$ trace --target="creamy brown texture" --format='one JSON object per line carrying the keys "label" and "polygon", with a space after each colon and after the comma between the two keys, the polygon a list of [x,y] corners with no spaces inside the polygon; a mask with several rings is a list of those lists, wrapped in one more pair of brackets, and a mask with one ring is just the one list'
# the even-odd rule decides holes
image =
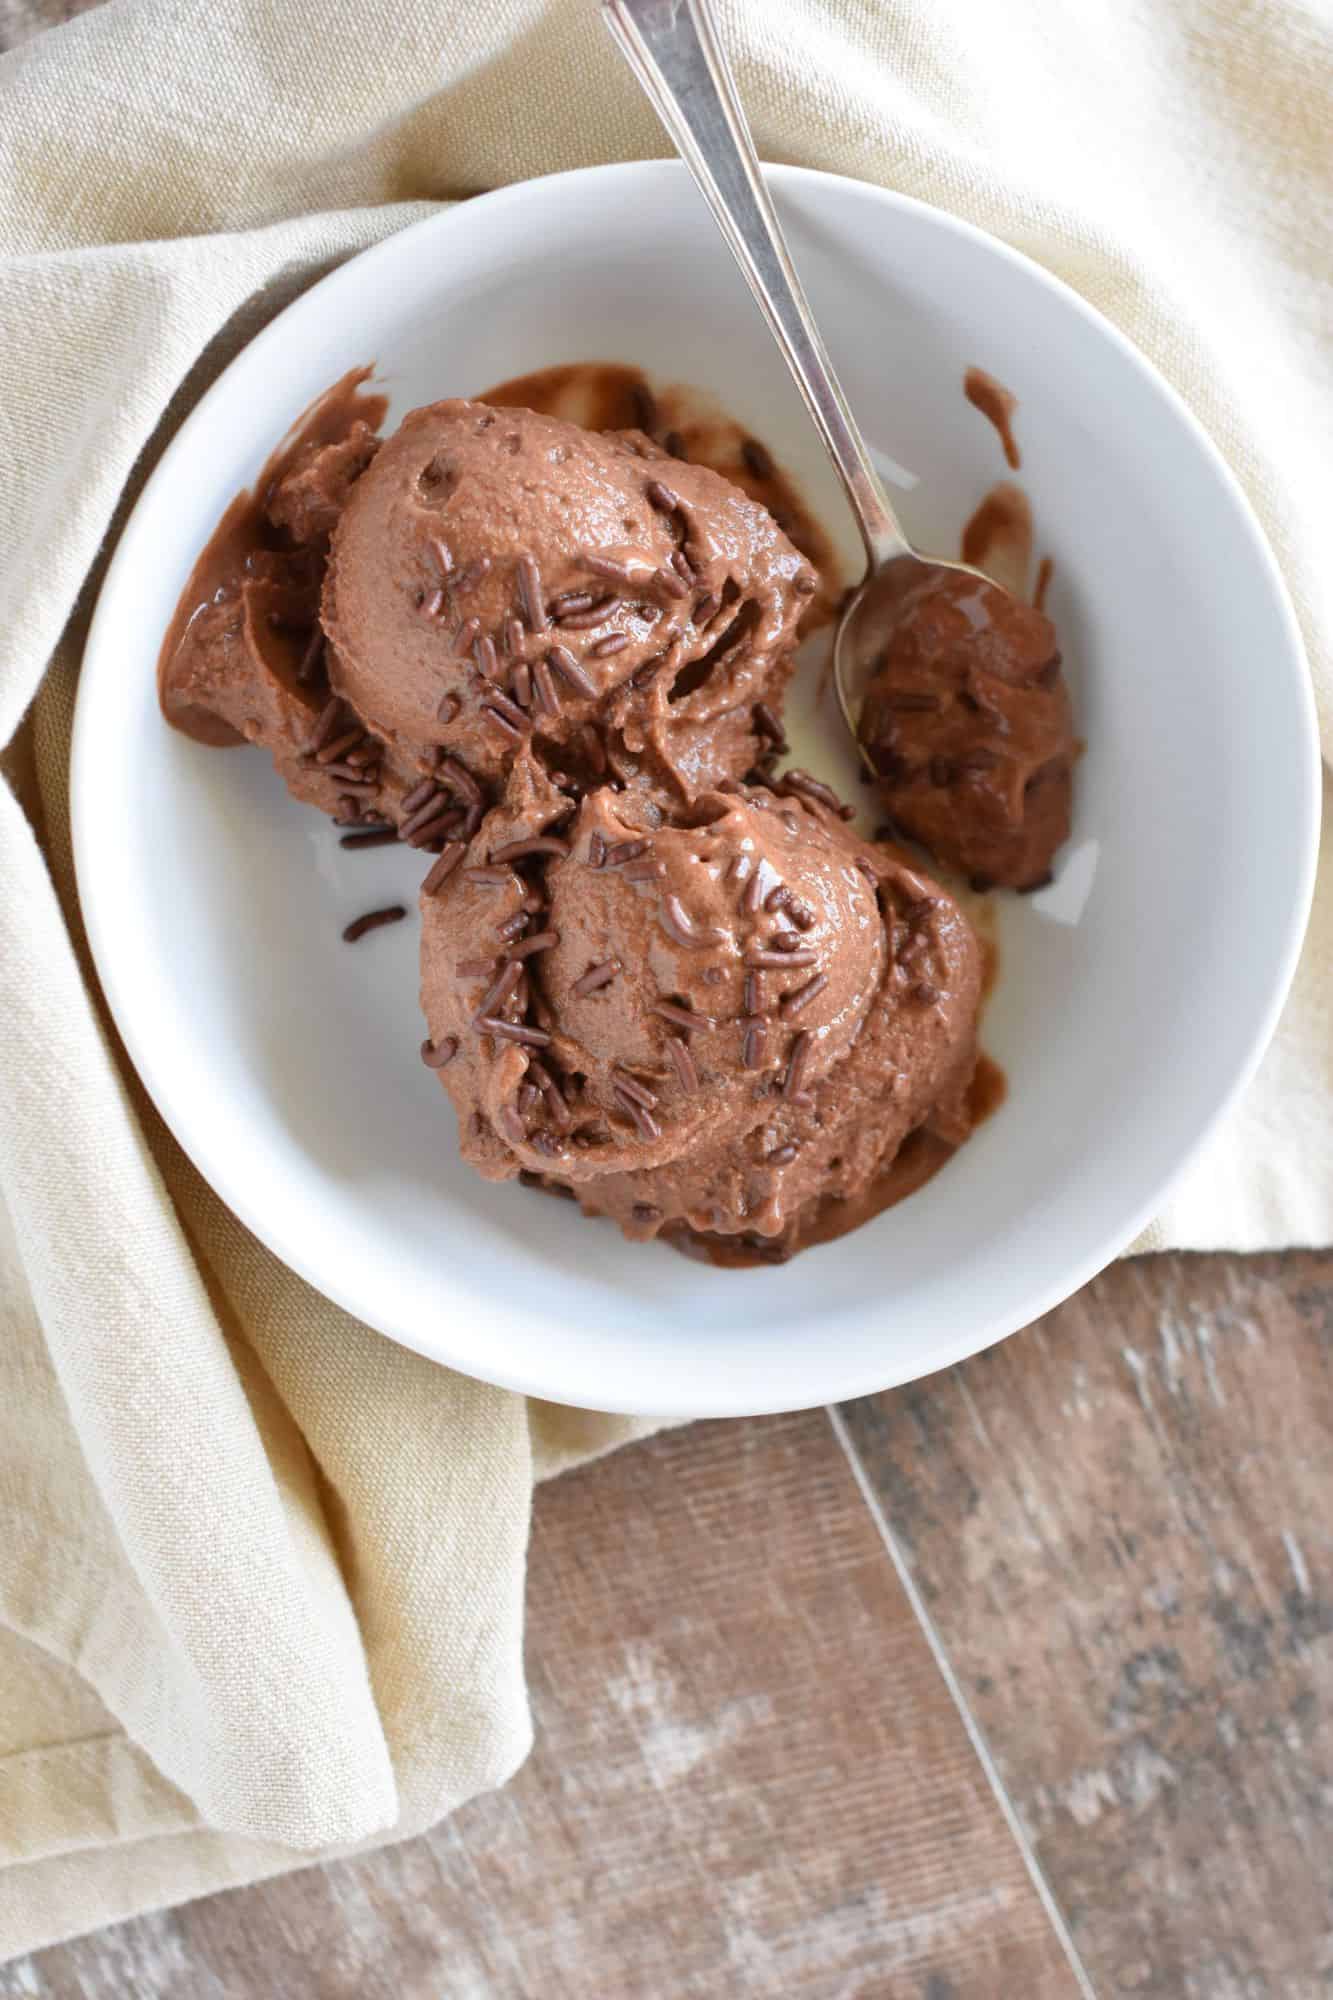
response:
{"label": "creamy brown texture", "polygon": [[[574,1193],[587,1211],[728,1264],[779,1258],[849,1227],[929,1178],[982,1114],[973,1085],[984,954],[965,916],[941,888],[850,832],[833,795],[798,773],[776,778],[782,696],[797,633],[827,615],[838,587],[827,546],[762,444],[683,391],[654,396],[638,373],[597,364],[504,384],[483,401],[430,405],[381,444],[361,371],[323,397],[226,516],[193,573],[161,655],[162,704],[169,719],[207,742],[261,742],[292,790],[371,842],[395,836],[424,851],[422,997],[430,1034],[421,1052],[455,1102],[463,1153],[480,1172]],[[566,420],[572,409],[615,427],[593,433]]]}
{"label": "creamy brown texture", "polygon": [[552,767],[673,787],[682,798],[752,765],[764,746],[752,719],[755,702],[780,703],[803,599],[816,593],[819,578],[762,509],[708,468],[671,460],[640,433],[591,433],[541,414],[456,400],[414,411],[384,446],[353,490],[334,536],[323,602],[333,686],[371,729],[413,764],[440,746],[489,784],[502,777],[519,739],[529,731]]}
{"label": "creamy brown texture", "polygon": [[668,821],[634,792],[591,791],[573,813],[530,759],[521,761],[461,863],[423,904],[422,1000],[433,1050],[457,1048],[439,1075],[456,1103],[464,1156],[491,1179],[527,1173],[572,1190],[587,1213],[613,1217],[631,1237],[728,1238],[740,1254],[790,1255],[809,1225],[828,1233],[830,1214],[869,1197],[908,1134],[926,1125],[946,1150],[966,1136],[982,970],[979,944],[957,906],[938,887],[855,836],[819,798],[752,787],[706,794]]}
{"label": "creamy brown texture", "polygon": [[373,454],[388,399],[364,388],[371,370],[352,370],[314,402],[264,465],[254,487],[236,496],[195,562],[159,651],[159,692],[165,715],[174,726],[211,746],[261,740],[279,756],[303,739],[318,712],[325,682],[322,658],[309,657],[320,648],[319,597],[331,529],[351,483]]}
{"label": "creamy brown texture", "polygon": [[[1020,489],[1006,482],[987,493],[963,530],[961,558],[992,573],[1003,589],[958,571],[928,574],[901,599],[887,643],[866,685],[857,733],[880,775],[879,790],[894,827],[981,887],[1037,888],[1050,879],[1052,858],[1069,833],[1075,756],[1072,710],[1054,628],[1039,607],[1021,600],[1032,558],[1031,507]],[[1051,570],[1043,564],[1037,588],[1043,592]]]}

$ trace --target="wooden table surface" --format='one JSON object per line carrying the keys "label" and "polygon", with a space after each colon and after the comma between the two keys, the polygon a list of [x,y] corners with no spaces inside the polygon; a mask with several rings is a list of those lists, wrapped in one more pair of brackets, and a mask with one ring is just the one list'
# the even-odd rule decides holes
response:
{"label": "wooden table surface", "polygon": [[[1258,1258],[1170,1255],[1122,1264],[1002,1347],[924,1382],[833,1410],[675,1431],[552,1484],[538,1495],[530,1569],[528,1654],[538,1745],[519,1777],[424,1838],[133,1921],[0,1968],[0,2000],[585,2000],[668,2000],[741,1994],[795,2000],[1313,2000],[1333,1994],[1333,1252]],[[88,0],[0,0],[0,47],[12,46]]]}
{"label": "wooden table surface", "polygon": [[744,1994],[786,2000],[1098,2000],[1312,2000],[1333,1992],[1333,1252],[1273,1257],[1165,1255],[1114,1266],[1073,1300],[991,1352],[912,1387],[826,1411],[668,1432],[541,1490],[530,1564],[529,1660],[538,1748],[515,1781],[424,1838],[135,1921],[0,1969],[2,2000],[492,2000],[662,2000]]}

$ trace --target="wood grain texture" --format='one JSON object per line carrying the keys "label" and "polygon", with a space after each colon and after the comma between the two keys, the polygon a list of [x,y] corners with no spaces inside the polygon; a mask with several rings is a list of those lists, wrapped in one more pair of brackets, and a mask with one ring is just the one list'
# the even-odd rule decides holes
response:
{"label": "wood grain texture", "polygon": [[538,1735],[533,1758],[508,1791],[476,1802],[439,1831],[394,1849],[207,1900],[46,1952],[0,1973],[5,2000],[152,2000],[179,1995],[271,2000],[473,2000],[473,1996],[658,2000],[737,1993],[793,2000],[1065,2000],[1078,1990],[824,1414],[809,1414],[672,1433],[558,1481],[540,1495],[531,1563],[530,1668]]}
{"label": "wood grain texture", "polygon": [[1304,2000],[1333,1991],[1333,1254],[1279,1258],[1159,1257],[1118,1266],[1031,1330],[961,1368],[849,1408],[847,1424],[1100,1994],[1167,2000]]}
{"label": "wood grain texture", "polygon": [[18,46],[44,30],[67,21],[99,4],[99,0],[0,0],[0,52]]}

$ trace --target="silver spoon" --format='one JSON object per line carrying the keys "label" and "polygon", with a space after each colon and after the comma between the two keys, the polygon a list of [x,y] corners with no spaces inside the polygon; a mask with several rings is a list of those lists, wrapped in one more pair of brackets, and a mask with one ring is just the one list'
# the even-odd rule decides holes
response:
{"label": "silver spoon", "polygon": [[974,627],[1003,624],[1015,600],[973,566],[922,554],[911,545],[901,528],[828,356],[783,238],[707,0],[602,0],[605,24],[690,170],[778,343],[845,488],[867,554],[866,576],[845,604],[836,630],[833,659],[835,689],[843,717],[869,770],[875,767],[858,737],[852,692],[875,657],[882,654],[909,595],[914,602],[931,583],[949,578],[966,585],[966,610]]}

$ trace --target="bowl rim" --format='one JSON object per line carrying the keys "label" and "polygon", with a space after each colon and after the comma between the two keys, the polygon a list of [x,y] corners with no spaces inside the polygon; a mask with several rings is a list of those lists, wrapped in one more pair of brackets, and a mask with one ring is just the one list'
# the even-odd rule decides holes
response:
{"label": "bowl rim", "polygon": [[[873,1394],[967,1359],[1045,1314],[1076,1291],[1125,1250],[1162,1206],[1252,1080],[1277,1025],[1297,966],[1314,894],[1321,816],[1321,760],[1314,695],[1300,627],[1282,573],[1249,498],[1211,436],[1177,390],[1126,335],[1064,281],[990,232],[914,197],[850,176],[804,166],[764,163],[763,172],[777,193],[835,185],[926,222],[1019,269],[1094,327],[1150,382],[1202,452],[1233,506],[1285,633],[1280,669],[1305,754],[1285,785],[1300,857],[1290,884],[1282,947],[1272,961],[1266,1000],[1228,1085],[1149,1192],[1085,1255],[1027,1295],[1019,1318],[1010,1310],[968,1319],[965,1332],[934,1340],[922,1365],[894,1378],[886,1355],[875,1365],[837,1367],[838,1348],[824,1349],[828,1377],[818,1393],[793,1404],[790,1396],[716,1387],[702,1406],[649,1389],[633,1413],[659,1417],[761,1415]],[[167,1127],[205,1180],[245,1226],[297,1275],[369,1328],[428,1358],[509,1391],[569,1402],[568,1390],[507,1364],[502,1340],[482,1358],[449,1352],[450,1342],[397,1323],[346,1284],[331,1284],[248,1198],[244,1170],[210,1147],[207,1121],[185,1115],[138,1027],[133,994],[92,887],[105,828],[96,821],[89,779],[100,749],[89,721],[88,675],[81,671],[73,724],[70,773],[71,838],[81,913],[102,992],[127,1054]],[[534,191],[576,199],[591,182],[684,179],[687,170],[677,158],[602,163],[515,182],[426,215],[357,252],[305,289],[239,350],[193,407],[160,456],[124,524],[101,584],[85,644],[85,664],[102,649],[157,491],[174,480],[242,362],[252,367],[269,346],[285,340],[292,315],[329,308],[343,289],[360,290],[378,262],[400,255],[403,238],[448,231],[458,217],[483,209],[495,215],[531,199]],[[622,1402],[606,1402],[580,1383],[576,1407],[622,1413]]]}

